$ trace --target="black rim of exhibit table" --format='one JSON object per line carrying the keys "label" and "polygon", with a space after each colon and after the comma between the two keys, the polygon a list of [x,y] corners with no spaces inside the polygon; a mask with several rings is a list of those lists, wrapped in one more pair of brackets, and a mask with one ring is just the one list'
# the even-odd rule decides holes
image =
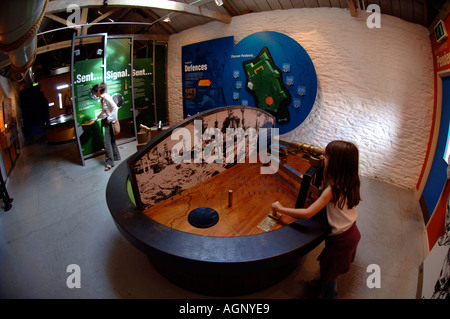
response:
{"label": "black rim of exhibit table", "polygon": [[329,228],[324,210],[309,220],[299,220],[280,229],[260,234],[246,236],[226,237],[203,236],[180,231],[161,224],[153,220],[136,207],[130,198],[127,189],[129,175],[126,160],[113,171],[106,188],[106,199],[109,210],[121,234],[148,257],[153,266],[164,276],[178,285],[193,291],[213,295],[240,295],[264,289],[282,280],[296,268],[302,256],[306,254],[322,242],[328,233]]}

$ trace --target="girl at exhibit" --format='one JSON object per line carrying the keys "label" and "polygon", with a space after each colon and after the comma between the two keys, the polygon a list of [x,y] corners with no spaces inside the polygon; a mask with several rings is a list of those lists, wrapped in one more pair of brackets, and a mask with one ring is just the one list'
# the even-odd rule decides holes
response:
{"label": "girl at exhibit", "polygon": [[114,161],[120,161],[120,154],[115,140],[113,131],[112,124],[118,121],[118,107],[112,98],[106,91],[106,82],[101,83],[97,84],[93,87],[92,92],[95,96],[101,98],[101,106],[102,112],[97,116],[97,120],[102,120],[101,125],[105,128],[104,141],[104,148],[106,153],[105,158],[105,171],[109,171],[114,165]]}
{"label": "girl at exhibit", "polygon": [[337,298],[337,278],[350,270],[350,265],[354,260],[358,243],[361,237],[360,233],[356,225],[357,207],[361,199],[360,194],[360,181],[358,173],[359,165],[359,155],[358,148],[352,143],[344,141],[333,141],[328,144],[323,152],[325,156],[324,175],[325,188],[320,197],[307,208],[290,208],[282,206],[278,201],[272,204],[272,210],[300,219],[309,219],[326,207],[328,222],[331,228],[331,232],[325,240],[325,247],[318,258],[320,266],[320,278],[311,280],[308,284],[320,290],[321,298]]}

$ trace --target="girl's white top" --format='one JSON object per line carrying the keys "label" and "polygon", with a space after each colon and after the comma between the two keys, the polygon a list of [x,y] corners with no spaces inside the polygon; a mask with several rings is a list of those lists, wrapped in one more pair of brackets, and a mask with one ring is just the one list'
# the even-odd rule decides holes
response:
{"label": "girl's white top", "polygon": [[109,94],[104,94],[102,97],[101,106],[102,112],[98,115],[97,119],[106,119],[111,123],[116,121],[117,119],[118,106],[117,105]]}
{"label": "girl's white top", "polygon": [[336,235],[341,233],[349,229],[353,224],[356,220],[357,216],[357,206],[355,206],[351,209],[348,210],[347,203],[344,204],[344,208],[342,210],[337,207],[334,203],[329,202],[327,205],[327,212],[328,222],[331,228],[331,234]]}

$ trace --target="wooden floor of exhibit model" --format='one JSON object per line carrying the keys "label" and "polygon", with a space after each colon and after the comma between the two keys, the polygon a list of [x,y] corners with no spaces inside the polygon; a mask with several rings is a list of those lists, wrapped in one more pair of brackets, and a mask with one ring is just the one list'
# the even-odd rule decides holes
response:
{"label": "wooden floor of exhibit model", "polygon": [[[300,187],[299,183],[280,170],[273,174],[260,174],[261,164],[242,163],[237,164],[205,181],[155,205],[145,210],[145,214],[154,220],[169,227],[190,233],[207,236],[244,236],[262,233],[266,231],[263,226],[259,227],[265,220],[271,212],[271,204],[275,201],[279,201],[287,206],[294,207],[296,202]],[[207,207],[216,211],[219,217],[217,224],[204,228],[195,227],[189,223],[188,216],[194,209]],[[295,221],[292,217],[285,215],[269,229],[276,230]],[[303,173],[309,166],[305,160],[299,159],[290,165]]]}

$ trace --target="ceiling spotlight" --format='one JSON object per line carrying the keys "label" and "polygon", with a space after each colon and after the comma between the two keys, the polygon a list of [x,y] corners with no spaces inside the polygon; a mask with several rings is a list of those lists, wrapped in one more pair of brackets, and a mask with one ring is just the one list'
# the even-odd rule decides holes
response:
{"label": "ceiling spotlight", "polygon": [[223,5],[223,1],[221,0],[215,0],[216,5],[218,6],[222,6]]}
{"label": "ceiling spotlight", "polygon": [[69,85],[67,84],[64,84],[56,86],[56,90],[61,90],[69,87]]}
{"label": "ceiling spotlight", "polygon": [[169,16],[166,17],[162,20],[167,23],[170,23],[171,21]]}

